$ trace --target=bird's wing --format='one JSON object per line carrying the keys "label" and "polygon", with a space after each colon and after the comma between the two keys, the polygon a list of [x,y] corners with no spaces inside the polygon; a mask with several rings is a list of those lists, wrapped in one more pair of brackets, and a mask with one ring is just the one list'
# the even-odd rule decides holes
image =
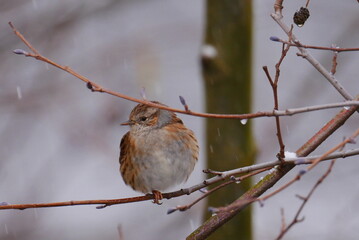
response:
{"label": "bird's wing", "polygon": [[127,132],[123,137],[120,144],[120,155],[119,160],[120,164],[122,164],[126,155],[127,154],[129,149],[129,145],[127,144],[125,144],[125,142],[129,143],[130,132]]}

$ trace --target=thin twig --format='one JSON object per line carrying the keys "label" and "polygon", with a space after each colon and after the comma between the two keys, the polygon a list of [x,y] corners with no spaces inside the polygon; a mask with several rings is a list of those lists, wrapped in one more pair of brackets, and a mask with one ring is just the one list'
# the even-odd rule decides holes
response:
{"label": "thin twig", "polygon": [[[330,160],[338,158],[344,158],[352,156],[359,155],[359,148],[354,149],[346,151],[342,151],[326,155],[323,159],[322,155],[316,156],[312,156],[293,158],[284,158],[284,164],[289,165],[294,165],[311,164],[320,157],[321,161]],[[261,169],[269,167],[274,167],[282,163],[278,160],[274,161],[268,162],[247,166],[243,167],[221,172],[217,171],[210,170],[205,172],[216,174],[217,176],[213,178],[205,180],[207,184],[212,184],[213,179],[217,178],[222,180],[234,175],[245,173],[247,173]]]}
{"label": "thin twig", "polygon": [[[107,90],[96,84],[90,81],[86,78],[78,74],[68,67],[59,65],[54,62],[39,55],[35,49],[32,53],[27,56],[33,57],[39,60],[46,62],[55,66],[77,77],[88,84],[93,91],[102,92],[106,92],[109,94],[127,99],[131,101],[143,103],[160,108],[170,110],[174,110],[171,108],[162,106],[143,101],[124,95]],[[107,206],[115,204],[117,203],[113,203],[120,199],[112,199],[110,200],[99,200],[77,201],[63,202],[67,205],[73,205],[96,204],[103,204]],[[247,118],[245,119],[256,117],[252,114],[242,115],[237,114],[229,115],[224,115],[226,116],[215,114],[205,114],[197,113],[197,116],[208,117],[234,118],[242,119]],[[31,49],[33,49],[31,45],[27,43],[26,39],[10,24],[14,31],[17,36]],[[152,196],[141,196],[137,198],[141,201],[152,199]],[[180,190],[181,194],[189,194],[191,190],[185,191]],[[256,114],[259,116],[268,116],[264,113],[260,112]],[[61,205],[58,203],[49,203],[56,207]],[[11,208],[15,208],[9,205],[7,206],[1,206],[8,209]],[[48,207],[49,205],[40,204],[39,207]],[[16,209],[24,209],[25,204],[20,206],[23,206]],[[178,112],[186,114],[186,112],[179,110],[176,111]],[[205,181],[204,185],[207,186],[209,181]],[[165,195],[164,198],[170,198],[170,195]],[[31,207],[37,204],[26,204]],[[196,116],[196,114],[191,113],[190,115]],[[272,112],[269,116],[274,116]],[[355,102],[353,105],[357,105]],[[223,179],[217,179],[218,181]],[[197,185],[193,187],[199,187]],[[211,179],[215,179],[215,177]]]}
{"label": "thin twig", "polygon": [[276,190],[260,198],[258,198],[258,201],[262,202],[282,191],[291,185],[295,182],[301,179],[301,177],[309,171],[311,170],[321,161],[327,156],[336,151],[342,148],[347,144],[354,140],[359,134],[359,127],[351,136],[350,138],[346,139],[337,145],[326,152],[324,154],[313,161],[310,166],[308,166],[306,170],[300,170],[296,176],[291,180]]}
{"label": "thin twig", "polygon": [[185,97],[179,96],[180,101],[181,103],[184,107],[186,112],[191,112],[189,109],[189,108],[184,98]]}
{"label": "thin twig", "polygon": [[283,16],[281,15],[276,12],[271,14],[271,16],[276,23],[280,26],[287,35],[292,37],[292,41],[297,47],[300,52],[300,55],[312,64],[334,87],[346,100],[352,100],[353,98],[349,92],[343,87],[335,77],[331,74],[313,57],[308,49],[304,48],[297,37],[293,34],[291,34],[290,27],[286,25],[283,21]]}
{"label": "thin twig", "polygon": [[268,170],[271,168],[269,167],[261,169],[250,173],[236,178],[235,176],[229,178],[229,181],[223,183],[215,187],[208,191],[198,198],[191,203],[190,204],[174,207],[176,208],[169,209],[168,213],[172,213],[178,210],[181,211],[185,211],[189,209],[201,200],[205,198],[209,195],[222,188],[228,185],[233,183],[237,183],[242,181],[247,178],[251,177]]}
{"label": "thin twig", "polygon": [[63,66],[39,54],[38,52],[25,38],[10,22],[9,24],[14,32],[34,53],[29,53],[19,48],[17,54],[21,54],[28,57],[32,57],[36,59],[47,63],[67,72],[72,75],[81,80],[85,82],[87,87],[94,92],[101,92],[131,101],[144,104],[166,110],[183,114],[199,117],[213,118],[232,119],[249,119],[263,117],[286,116],[290,116],[296,114],[312,111],[315,111],[324,109],[341,107],[359,105],[359,101],[350,101],[343,103],[336,103],[321,105],[298,108],[288,109],[286,110],[262,111],[254,113],[242,114],[225,114],[203,113],[186,110],[177,109],[162,105],[158,105],[152,102],[131,97],[127,95],[116,92],[106,89],[98,84],[92,81],[68,67],[67,66]]}
{"label": "thin twig", "polygon": [[[285,46],[283,43],[282,49],[282,53],[280,58],[277,64],[275,65],[276,71],[274,83],[272,87],[273,88],[274,100],[274,105],[275,103],[274,109],[278,111],[279,106],[278,97],[278,89],[277,91],[280,72],[280,67],[282,63],[290,48],[290,46]],[[276,124],[277,133],[277,137],[280,148],[279,154],[278,156],[279,160],[283,161],[285,148],[281,132],[280,119],[277,115],[275,118]],[[290,32],[288,41],[290,42],[292,38],[291,36],[292,34],[293,27],[292,25]]]}
{"label": "thin twig", "polygon": [[305,4],[306,8],[308,8],[310,1],[311,0],[307,0],[306,5]]}
{"label": "thin twig", "polygon": [[21,40],[34,54],[39,55],[40,55],[36,49],[30,44],[20,32],[16,29],[12,23],[12,22],[7,23],[9,24],[16,36],[18,36]]}
{"label": "thin twig", "polygon": [[[310,49],[323,50],[327,50],[335,52],[346,52],[359,51],[359,48],[346,48],[330,47],[326,47],[309,45],[301,44],[300,47],[303,48]],[[281,39],[277,37],[274,36],[270,38],[270,39],[275,42],[279,42],[285,44],[289,46],[298,46],[297,44]]]}
{"label": "thin twig", "polygon": [[281,231],[284,231],[286,227],[285,217],[284,210],[283,208],[280,209],[281,219]]}
{"label": "thin twig", "polygon": [[283,5],[283,0],[276,0],[274,4],[274,9],[275,13],[282,17],[282,11],[283,7],[282,3]]}
{"label": "thin twig", "polygon": [[301,179],[302,174],[300,173],[298,173],[295,177],[280,187],[274,191],[264,196],[257,199],[258,202],[262,205],[264,201],[273,196],[282,191],[291,185],[295,182]]}
{"label": "thin twig", "polygon": [[[294,165],[279,165],[277,171],[273,171],[268,174],[236,200],[226,207],[232,209],[229,211],[220,211],[214,216],[212,216],[204,223],[187,236],[186,240],[200,240],[205,239],[248,206],[255,199],[262,195],[266,191],[273,186],[289,172],[294,168]],[[342,110],[338,113],[307,141],[296,151],[297,156],[302,157],[307,156],[316,149],[330,136],[348,120],[359,108],[357,107],[351,107]],[[276,0],[274,6],[275,12],[272,17],[280,22],[283,17],[281,13],[283,8],[282,4],[283,0]],[[290,30],[284,23],[285,30]],[[350,96],[347,95],[346,99],[351,99]],[[346,95],[346,91],[344,91],[344,95]]]}
{"label": "thin twig", "polygon": [[117,228],[118,232],[118,234],[119,238],[117,239],[121,240],[125,240],[122,226],[121,224],[118,224]]}
{"label": "thin twig", "polygon": [[[306,197],[301,197],[300,199],[304,201],[302,203],[290,224],[284,228],[282,226],[279,236],[275,239],[279,240],[282,239],[284,235],[288,232],[290,228],[294,226],[296,224],[303,221],[305,219],[303,218],[299,218],[300,213],[301,213],[304,208],[304,207],[316,189],[325,179],[330,173],[333,167],[336,160],[332,160],[327,170],[326,171],[316,183],[312,188]],[[282,216],[282,222],[284,221]]]}
{"label": "thin twig", "polygon": [[[263,69],[265,73],[272,88],[273,95],[274,101],[274,111],[279,109],[278,92],[278,83],[280,75],[280,69],[281,63],[282,63],[290,48],[290,46],[288,45],[283,44],[282,47],[282,51],[281,56],[278,62],[275,66],[276,71],[274,80],[273,81],[268,70],[267,66],[264,66]],[[277,137],[280,149],[277,158],[281,161],[283,161],[285,148],[281,132],[280,122],[280,118],[277,116],[275,117],[277,133]],[[291,42],[291,34],[289,34],[289,38],[288,42]],[[291,32],[292,30],[294,28],[291,28]]]}
{"label": "thin twig", "polygon": [[[102,208],[107,206],[140,201],[152,200],[153,198],[152,194],[149,195],[118,199],[92,200],[66,201],[68,202],[43,203],[37,204],[5,204],[0,205],[0,210],[11,209],[18,209],[20,210],[30,208],[36,208],[59,207],[65,206],[84,205],[101,205]],[[222,172],[215,171],[220,175],[208,179],[200,183],[188,188],[168,193],[163,193],[164,198],[168,199],[181,196],[190,194],[203,188],[224,180],[232,176],[240,174],[247,173],[254,171],[276,166],[282,163],[278,160],[276,161],[268,162],[244,167]],[[310,157],[295,158],[291,158],[285,159],[285,164],[296,165],[306,164],[310,164],[316,159],[320,156],[308,156]],[[329,155],[325,157],[322,161],[329,160],[336,158],[344,158],[356,155],[359,155],[359,148],[353,150],[334,153]],[[276,168],[271,168],[274,170]]]}
{"label": "thin twig", "polygon": [[[279,165],[277,171],[271,171],[255,185],[236,200],[227,206],[224,211],[219,211],[216,215],[211,217],[203,224],[186,237],[187,240],[201,240],[206,238],[224,224],[235,216],[253,202],[261,195],[286,175],[289,171],[293,169],[295,165]],[[296,151],[297,156],[304,157],[308,155],[313,151],[324,141],[349,119],[359,108],[357,107],[352,107],[348,109],[344,109],[337,114],[305,143]]]}
{"label": "thin twig", "polygon": [[359,135],[359,127],[350,137],[346,139],[336,146],[328,151],[319,158],[313,161],[313,162],[309,167],[308,165],[307,171],[309,171],[315,167],[321,160],[330,154],[338,150],[339,149],[343,148],[346,144],[353,142],[355,138]]}
{"label": "thin twig", "polygon": [[341,107],[358,106],[359,101],[355,100],[353,101],[347,101],[339,103],[332,103],[320,105],[316,105],[299,108],[288,109],[283,111],[284,110],[273,111],[274,115],[277,116],[286,116],[301,113],[313,111],[321,110],[325,109]]}
{"label": "thin twig", "polygon": [[[322,161],[326,160],[330,160],[340,158],[345,158],[351,156],[359,155],[359,148],[354,149],[345,151],[341,151],[327,155],[326,157],[322,158]],[[300,158],[285,158],[286,163],[292,163],[297,165],[302,164],[310,164],[314,162],[317,159],[323,155],[319,156],[311,156]]]}

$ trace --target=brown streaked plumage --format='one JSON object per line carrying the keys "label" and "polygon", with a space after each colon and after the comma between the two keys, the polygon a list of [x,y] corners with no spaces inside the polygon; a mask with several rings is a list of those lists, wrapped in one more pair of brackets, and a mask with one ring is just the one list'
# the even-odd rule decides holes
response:
{"label": "brown streaked plumage", "polygon": [[[121,125],[130,125],[130,131],[123,136],[120,146],[120,171],[125,183],[131,186],[134,190],[146,193],[153,192],[155,196],[155,203],[158,203],[162,196],[160,192],[165,190],[172,186],[179,184],[187,180],[197,162],[199,149],[194,133],[183,124],[182,120],[177,117],[175,113],[169,111],[147,106],[143,104],[138,104],[132,111],[128,121]],[[161,103],[153,101],[160,105]]]}

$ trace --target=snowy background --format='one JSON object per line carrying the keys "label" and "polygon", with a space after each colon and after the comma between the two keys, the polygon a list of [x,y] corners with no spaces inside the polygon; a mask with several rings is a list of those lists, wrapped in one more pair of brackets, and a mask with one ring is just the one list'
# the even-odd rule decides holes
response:
{"label": "snowy background", "polygon": [[[119,198],[139,195],[123,183],[118,170],[119,141],[128,128],[118,125],[125,120],[135,104],[105,94],[91,93],[82,82],[64,72],[32,59],[14,55],[12,49],[25,48],[6,23],[10,20],[41,53],[61,64],[66,65],[107,88],[139,98],[141,87],[146,87],[147,98],[159,100],[171,106],[181,108],[178,96],[183,95],[193,110],[203,111],[203,90],[199,60],[204,28],[205,1],[117,0],[94,1],[0,0],[0,84],[0,202],[17,203],[34,203],[92,199]],[[125,239],[182,239],[201,224],[203,208],[201,204],[184,213],[165,214],[168,208],[187,203],[198,195],[194,194],[166,201],[160,206],[145,202],[113,206],[100,210],[92,206],[83,206],[19,211],[11,210],[0,211],[0,239],[119,239],[119,231]],[[322,184],[304,210],[305,221],[295,227],[287,234],[286,239],[357,239],[359,225],[357,200],[359,196],[358,176],[359,162],[354,157],[338,161],[328,179]],[[342,47],[359,47],[359,4],[353,0],[334,1],[322,0],[310,2],[311,17],[303,28],[295,28],[296,35],[305,44],[328,46],[334,43]],[[339,101],[343,99],[309,63],[295,55],[296,50],[292,48],[283,64],[279,86],[281,109]],[[268,40],[270,36],[286,37],[270,17],[273,1],[254,1],[254,55],[253,70],[254,76],[253,111],[272,110],[272,93],[261,67],[267,64],[272,72],[280,54],[281,45]],[[267,201],[262,209],[255,204],[254,232],[257,239],[273,239],[280,230],[280,207],[284,208],[289,222],[300,203],[295,194],[305,195],[327,167],[326,162],[286,191]],[[336,109],[283,118],[283,133],[287,150],[294,151],[338,111]],[[273,160],[278,148],[275,136],[274,119],[254,119],[259,162]],[[357,53],[340,53],[338,60],[337,77],[353,96],[359,93]],[[351,133],[358,125],[359,117],[355,116],[327,141],[327,148],[333,146]],[[188,127],[194,130],[204,148],[203,118],[180,116]],[[205,153],[201,151],[201,158],[185,187],[200,182],[205,176],[201,171],[204,167]],[[285,1],[284,18],[288,24],[292,15],[304,2]],[[331,52],[312,51],[315,57],[328,69],[331,65]],[[280,183],[289,179],[295,171]],[[316,153],[326,150],[321,147]]]}

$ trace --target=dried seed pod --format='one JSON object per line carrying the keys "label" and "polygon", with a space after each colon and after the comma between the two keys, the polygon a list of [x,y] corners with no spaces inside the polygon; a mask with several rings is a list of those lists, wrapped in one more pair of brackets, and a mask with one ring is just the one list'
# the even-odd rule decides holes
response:
{"label": "dried seed pod", "polygon": [[294,14],[293,19],[294,23],[299,27],[302,27],[308,18],[309,18],[310,14],[308,9],[304,7],[301,7],[300,10],[299,10]]}

